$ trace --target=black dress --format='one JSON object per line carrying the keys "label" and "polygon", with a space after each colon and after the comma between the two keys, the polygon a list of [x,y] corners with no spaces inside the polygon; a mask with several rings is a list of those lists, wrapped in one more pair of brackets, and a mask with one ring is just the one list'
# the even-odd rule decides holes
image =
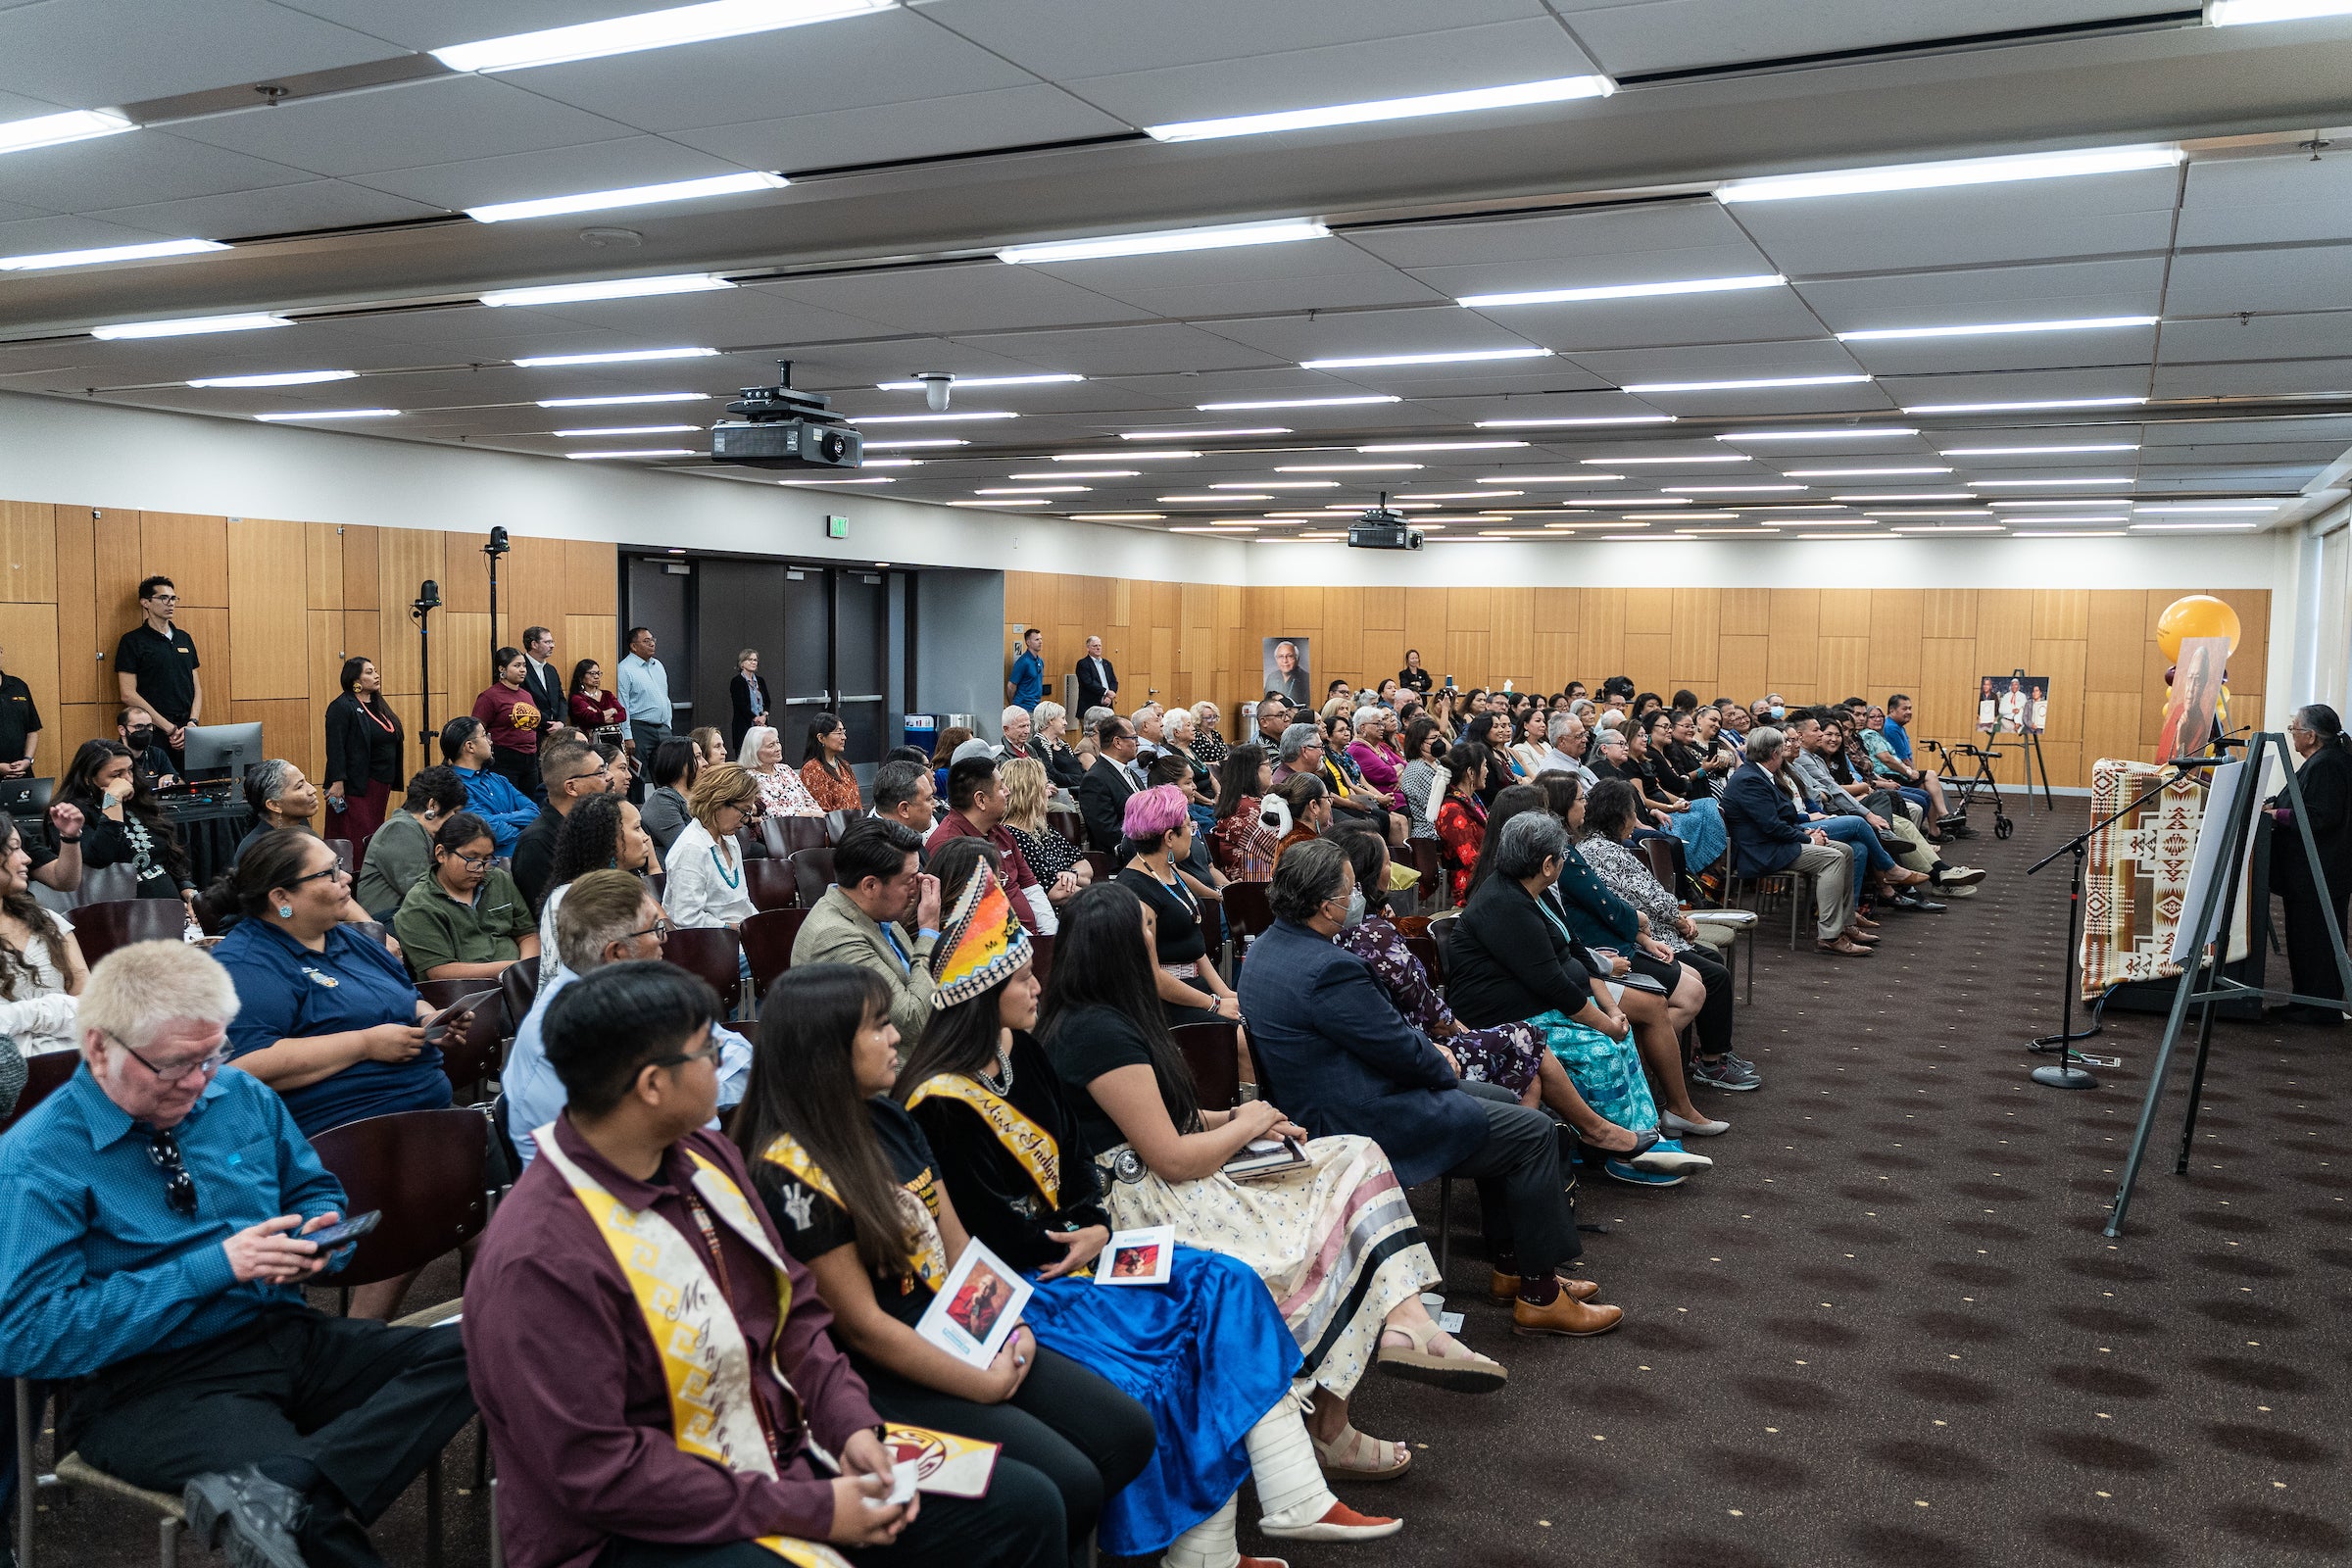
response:
{"label": "black dress", "polygon": [[[2285,916],[2283,930],[2292,989],[2299,995],[2328,999],[2344,998],[2342,977],[2326,931],[2325,908],[2331,903],[2339,929],[2352,941],[2352,927],[2347,926],[2347,908],[2352,906],[2352,752],[2337,744],[2318,750],[2297,768],[2296,779],[2326,880],[2325,888],[2315,884],[2299,829],[2291,822],[2279,824],[2272,839],[2270,887],[2282,899]],[[2291,805],[2283,790],[2272,803],[2276,806]]]}
{"label": "black dress", "polygon": [[920,1100],[908,1108],[929,1144],[967,1231],[1015,1268],[1028,1273],[1064,1257],[1064,1249],[1045,1239],[1044,1233],[1111,1225],[1100,1195],[1092,1146],[1086,1136],[1076,1108],[1045,1054],[1029,1034],[1015,1032],[1009,1057],[1013,1082],[999,1097],[1048,1137],[1054,1147],[1038,1159],[1047,1176],[1043,1182],[1002,1143],[979,1109],[961,1100],[916,1087]]}
{"label": "black dress", "polygon": [[347,795],[364,794],[370,782],[380,782],[395,790],[402,785],[403,736],[396,716],[388,730],[380,719],[371,716],[353,694],[343,694],[330,703],[325,714],[326,762],[321,787],[344,783]]}

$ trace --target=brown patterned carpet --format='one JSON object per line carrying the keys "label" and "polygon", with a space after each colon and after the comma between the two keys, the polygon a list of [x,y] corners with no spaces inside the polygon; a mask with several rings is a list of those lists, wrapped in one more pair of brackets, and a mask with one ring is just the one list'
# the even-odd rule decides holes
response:
{"label": "brown patterned carpet", "polygon": [[[1451,1290],[1471,1343],[1511,1366],[1507,1391],[1477,1400],[1371,1379],[1356,1406],[1364,1430],[1427,1445],[1405,1480],[1342,1488],[1353,1505],[1405,1515],[1403,1534],[1366,1546],[1294,1545],[1282,1553],[1300,1567],[1554,1564],[1999,1568],[2034,1565],[2203,1568],[2352,1561],[2352,1497],[2344,1483],[2352,1376],[2352,1160],[2336,1148],[2337,1101],[2352,1089],[2352,1038],[2301,1029],[2220,1024],[2191,1176],[2171,1174],[2187,1071],[2183,1060],[2124,1239],[2100,1235],[2162,1019],[2119,1013],[2089,1050],[2126,1058],[2097,1091],[2074,1095],[2031,1084],[2024,1039],[2053,1030],[2066,912],[2063,863],[2027,882],[2022,869],[2072,831],[2084,803],[2061,798],[2057,816],[2021,809],[2017,838],[1996,843],[1984,808],[1964,858],[1994,875],[1945,915],[1889,917],[1878,957],[1829,960],[1763,934],[1754,1004],[1739,1012],[1740,1048],[1768,1079],[1761,1093],[1705,1100],[1735,1130],[1704,1145],[1719,1166],[1672,1192],[1634,1192],[1586,1175],[1579,1215],[1609,1230],[1588,1238],[1587,1270],[1629,1314],[1619,1332],[1589,1342],[1518,1341],[1485,1298],[1474,1202],[1457,1190]],[[155,1560],[150,1519],[111,1499],[49,1496],[41,1522],[43,1563],[130,1567]],[[394,1563],[424,1562],[420,1488],[378,1527],[379,1545]],[[451,1494],[447,1563],[486,1562],[481,1498]],[[447,1457],[452,1481],[470,1481],[470,1438]],[[1245,1528],[1244,1550],[1272,1547]]]}

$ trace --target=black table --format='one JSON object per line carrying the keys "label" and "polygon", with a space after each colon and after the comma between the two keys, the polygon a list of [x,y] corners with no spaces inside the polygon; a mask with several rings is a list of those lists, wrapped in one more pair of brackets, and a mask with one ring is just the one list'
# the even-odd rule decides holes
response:
{"label": "black table", "polygon": [[164,802],[164,814],[179,834],[190,862],[191,874],[199,889],[209,886],[214,877],[230,866],[237,846],[252,828],[255,813],[240,799],[216,802]]}

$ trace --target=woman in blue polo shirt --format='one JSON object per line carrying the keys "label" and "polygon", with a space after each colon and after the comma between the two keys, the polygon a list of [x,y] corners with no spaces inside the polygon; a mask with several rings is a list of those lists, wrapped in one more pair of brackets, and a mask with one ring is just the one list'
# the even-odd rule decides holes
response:
{"label": "woman in blue polo shirt", "polygon": [[225,883],[242,918],[214,952],[235,983],[241,1007],[228,1032],[233,1064],[276,1090],[306,1137],[348,1122],[398,1111],[448,1106],[453,1095],[437,1049],[425,1044],[421,1021],[433,1011],[416,993],[402,965],[380,944],[342,923],[351,884],[328,844],[307,831],[286,831],[255,842]]}

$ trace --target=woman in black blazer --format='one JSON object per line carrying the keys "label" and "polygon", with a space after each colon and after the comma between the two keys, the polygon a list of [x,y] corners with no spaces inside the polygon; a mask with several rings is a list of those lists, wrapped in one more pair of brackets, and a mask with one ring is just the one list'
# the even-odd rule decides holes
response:
{"label": "woman in black blazer", "polygon": [[[2270,853],[2271,889],[2281,897],[2285,915],[2283,932],[2293,992],[2303,996],[2339,1001],[2345,996],[2336,951],[2328,938],[2325,911],[2331,905],[2339,933],[2347,931],[2347,907],[2352,905],[2352,745],[2334,709],[2316,703],[2296,710],[2287,735],[2304,761],[2295,771],[2306,818],[2319,856],[2326,886],[2316,884],[2284,792],[2270,803],[2278,818]],[[2280,1010],[2287,1021],[2338,1028],[2344,1023],[2343,1007],[2291,1004]]]}
{"label": "woman in black blazer", "polygon": [[326,750],[323,779],[330,811],[341,813],[330,821],[331,836],[350,839],[354,865],[359,863],[369,840],[385,819],[390,792],[404,783],[401,722],[382,697],[380,671],[370,659],[357,656],[347,659],[341,673],[342,695],[330,704],[324,715]]}
{"label": "woman in black blazer", "polygon": [[763,677],[759,674],[760,654],[757,649],[747,648],[738,653],[738,672],[729,681],[731,710],[728,733],[728,748],[730,755],[740,751],[744,736],[756,724],[777,727],[774,705]]}

